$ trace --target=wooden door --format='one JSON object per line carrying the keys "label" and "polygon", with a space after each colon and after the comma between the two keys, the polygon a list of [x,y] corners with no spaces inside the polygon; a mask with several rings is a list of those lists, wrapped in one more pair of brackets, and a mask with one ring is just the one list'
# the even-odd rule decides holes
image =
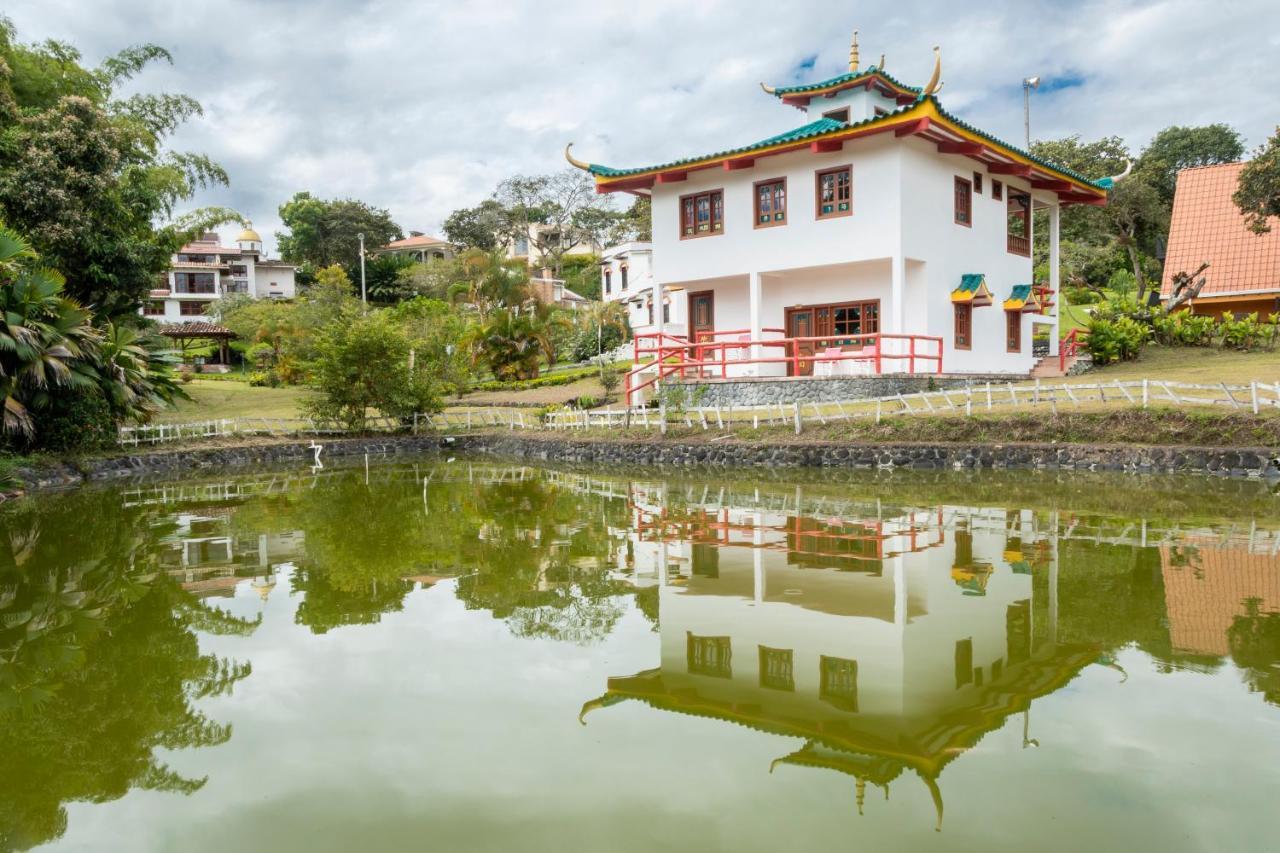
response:
{"label": "wooden door", "polygon": [[689,337],[691,341],[697,342],[705,340],[710,340],[715,329],[714,320],[714,293],[710,291],[689,293],[688,299]]}
{"label": "wooden door", "polygon": [[[787,309],[786,319],[787,323],[787,338],[800,338],[811,337],[815,336],[814,323],[814,310],[810,308]],[[811,376],[813,371],[813,362],[803,357],[814,355],[814,346],[812,341],[798,342],[793,345],[801,359],[798,363],[792,362],[788,364],[788,375]]]}

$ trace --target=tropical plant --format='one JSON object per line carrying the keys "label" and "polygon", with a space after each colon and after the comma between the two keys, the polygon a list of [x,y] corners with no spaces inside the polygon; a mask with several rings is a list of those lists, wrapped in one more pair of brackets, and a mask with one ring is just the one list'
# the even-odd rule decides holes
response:
{"label": "tropical plant", "polygon": [[1136,359],[1151,333],[1151,327],[1127,315],[1121,315],[1110,317],[1096,313],[1089,321],[1086,345],[1095,364],[1102,365],[1114,362]]}
{"label": "tropical plant", "polygon": [[99,337],[89,321],[89,312],[63,294],[64,280],[57,271],[36,265],[36,256],[30,245],[13,231],[0,227],[0,393],[3,399],[3,424],[6,432],[32,436],[36,429],[31,409],[46,403],[51,390],[59,388],[90,388],[96,383],[88,360],[94,353]]}
{"label": "tropical plant", "polygon": [[496,379],[505,381],[537,378],[544,352],[540,342],[546,339],[547,329],[540,327],[534,314],[517,310],[503,309],[491,314],[488,319],[472,328],[467,338],[477,363],[487,364]]}

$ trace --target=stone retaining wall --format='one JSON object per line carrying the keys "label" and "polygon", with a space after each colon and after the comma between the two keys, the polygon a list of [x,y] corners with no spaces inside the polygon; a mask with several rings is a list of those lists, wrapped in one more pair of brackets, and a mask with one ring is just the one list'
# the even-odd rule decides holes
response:
{"label": "stone retaining wall", "polygon": [[794,377],[750,379],[709,380],[679,382],[663,380],[668,384],[686,388],[689,395],[702,388],[696,405],[711,406],[736,406],[843,401],[912,393],[943,388],[964,387],[970,383],[1007,382],[1011,377],[978,376],[876,375],[852,377]]}
{"label": "stone retaining wall", "polygon": [[[358,457],[366,453],[380,457],[441,452],[477,454],[513,460],[649,466],[796,467],[832,467],[872,469],[1028,469],[1106,471],[1134,473],[1199,473],[1227,477],[1280,479],[1280,452],[1259,448],[1234,449],[1024,444],[996,445],[870,445],[835,443],[746,443],[729,441],[710,443],[578,440],[493,433],[443,438],[437,435],[399,436],[323,441],[323,459]],[[309,444],[296,441],[149,453],[85,460],[75,465],[62,463],[14,471],[28,490],[73,485],[86,481],[282,463],[310,465],[315,455]]]}
{"label": "stone retaining wall", "polygon": [[1280,454],[1266,449],[1236,449],[1018,444],[1014,445],[866,445],[827,443],[692,443],[583,441],[540,439],[489,435],[458,438],[458,450],[524,460],[661,466],[810,467],[945,469],[1008,468],[1103,471],[1138,473],[1205,473],[1219,476],[1280,478]]}

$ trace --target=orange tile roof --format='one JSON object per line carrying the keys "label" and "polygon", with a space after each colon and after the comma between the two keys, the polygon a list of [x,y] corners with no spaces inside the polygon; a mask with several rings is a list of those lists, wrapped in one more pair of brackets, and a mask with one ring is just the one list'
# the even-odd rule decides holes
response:
{"label": "orange tile roof", "polygon": [[1161,291],[1166,297],[1171,291],[1172,276],[1179,272],[1194,272],[1205,260],[1212,264],[1205,274],[1208,279],[1201,297],[1232,294],[1280,292],[1280,228],[1273,228],[1269,234],[1257,235],[1247,229],[1242,215],[1231,199],[1244,163],[1233,163],[1182,170],[1178,176]]}

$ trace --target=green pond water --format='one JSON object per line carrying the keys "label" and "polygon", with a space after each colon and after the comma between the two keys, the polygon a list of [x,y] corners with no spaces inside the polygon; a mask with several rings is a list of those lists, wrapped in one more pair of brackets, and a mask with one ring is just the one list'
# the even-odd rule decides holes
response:
{"label": "green pond water", "polygon": [[457,459],[214,475],[49,493],[0,507],[0,850],[187,851],[940,850],[1263,851],[1280,841],[1280,499],[1261,483],[1032,474],[698,473],[517,467]]}

